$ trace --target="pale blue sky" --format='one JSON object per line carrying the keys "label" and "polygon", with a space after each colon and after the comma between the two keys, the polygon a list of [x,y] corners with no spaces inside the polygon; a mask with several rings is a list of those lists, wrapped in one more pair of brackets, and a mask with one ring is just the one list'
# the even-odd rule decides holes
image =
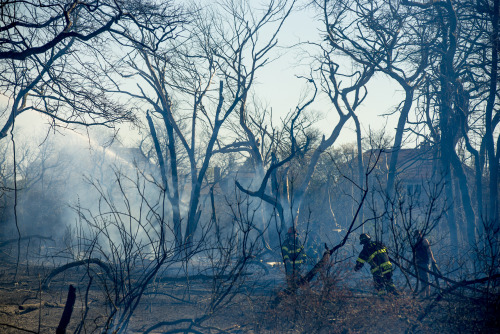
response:
{"label": "pale blue sky", "polygon": [[[303,50],[307,49],[309,53],[315,53],[315,48],[303,45],[288,49],[285,47],[307,42],[318,42],[322,40],[321,23],[315,16],[313,10],[300,8],[292,13],[283,27],[278,40],[281,47],[278,51],[280,58],[267,66],[257,77],[260,84],[256,89],[260,99],[267,102],[272,107],[276,118],[295,108],[300,99],[307,91],[307,86],[305,80],[296,78],[296,75],[309,76],[309,60]],[[381,130],[387,123],[386,132],[391,134],[397,123],[397,115],[388,118],[379,116],[392,111],[402,98],[401,88],[390,79],[379,75],[368,86],[369,93],[365,102],[357,111],[363,128],[367,131],[369,127],[373,130]],[[326,134],[331,132],[337,121],[336,113],[326,96],[319,95],[309,110],[320,111],[326,118],[317,125]],[[350,143],[356,140],[353,123],[349,122],[343,131],[335,146],[345,143]]]}
{"label": "pale blue sky", "polygon": [[[308,46],[296,46],[298,43],[311,41],[316,42],[321,41],[321,22],[315,18],[311,8],[297,8],[284,25],[278,38],[279,46],[275,51],[274,56],[281,55],[278,59],[269,64],[258,73],[255,91],[261,101],[266,103],[273,108],[275,123],[288,112],[294,108],[300,100],[307,92],[307,85],[304,79],[297,79],[296,75],[309,76],[309,61],[304,52],[305,47],[311,55],[315,52],[313,48]],[[379,76],[376,81],[370,83],[368,98],[358,111],[358,115],[364,129],[378,130],[386,125],[386,119],[379,116],[393,110],[395,105],[400,101],[399,87],[386,78]],[[309,111],[320,112],[325,118],[317,125],[326,136],[332,130],[336,123],[336,113],[325,96],[319,95]],[[355,135],[352,122],[347,124],[335,146],[355,141]],[[15,120],[21,127],[32,126],[36,128],[40,126],[40,118],[31,114],[27,114]],[[388,120],[387,132],[392,133],[396,123],[397,114]],[[0,97],[0,106],[5,106],[6,102],[5,97]],[[128,130],[126,125],[122,132]]]}

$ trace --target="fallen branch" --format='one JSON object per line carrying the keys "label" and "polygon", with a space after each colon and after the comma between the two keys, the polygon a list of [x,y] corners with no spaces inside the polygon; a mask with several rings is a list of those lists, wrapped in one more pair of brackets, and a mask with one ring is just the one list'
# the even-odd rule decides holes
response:
{"label": "fallen branch", "polygon": [[201,334],[201,332],[196,331],[193,329],[191,327],[192,326],[197,324],[196,319],[195,320],[191,319],[178,319],[180,320],[170,321],[166,321],[160,322],[150,327],[144,331],[144,334],[147,334],[156,329],[166,326],[170,326],[182,324],[190,324],[190,332],[196,333],[200,333]]}
{"label": "fallen branch", "polygon": [[42,303],[23,304],[18,306],[19,310],[20,310],[19,314],[25,314],[39,309],[43,307],[60,308],[62,308],[62,306],[56,303],[47,302],[45,301],[40,302]]}
{"label": "fallen branch", "polygon": [[42,286],[46,290],[50,285],[51,280],[56,276],[61,273],[71,268],[80,266],[85,265],[95,264],[102,268],[110,279],[110,280],[114,281],[114,277],[112,276],[111,267],[97,258],[88,259],[72,262],[57,268],[52,271],[44,280]]}
{"label": "fallen branch", "polygon": [[173,299],[173,300],[177,300],[176,301],[188,304],[196,304],[196,302],[190,301],[180,298],[176,297],[171,294],[166,293],[158,291],[148,291],[143,293],[145,294],[143,295],[154,295],[152,296],[161,295],[166,296]]}
{"label": "fallen branch", "polygon": [[[215,331],[216,333],[227,334],[233,333],[231,331],[227,331],[220,328],[215,327],[211,326],[202,326],[201,323],[206,317],[195,319],[181,319],[174,321],[166,322],[168,321],[161,322],[154,325],[145,330],[143,334],[147,334],[156,329],[166,326],[173,326],[179,324],[189,324],[188,328],[178,328],[170,330],[162,331],[163,334],[185,333],[202,334],[207,332],[206,329],[209,332]],[[205,331],[200,331],[193,328],[196,327],[201,329]]]}

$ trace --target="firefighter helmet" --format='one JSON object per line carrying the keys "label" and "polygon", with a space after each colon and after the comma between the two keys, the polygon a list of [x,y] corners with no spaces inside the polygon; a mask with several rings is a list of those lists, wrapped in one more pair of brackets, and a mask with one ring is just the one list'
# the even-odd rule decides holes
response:
{"label": "firefighter helmet", "polygon": [[365,233],[364,233],[360,235],[360,244],[364,244],[368,242],[371,238],[369,234]]}

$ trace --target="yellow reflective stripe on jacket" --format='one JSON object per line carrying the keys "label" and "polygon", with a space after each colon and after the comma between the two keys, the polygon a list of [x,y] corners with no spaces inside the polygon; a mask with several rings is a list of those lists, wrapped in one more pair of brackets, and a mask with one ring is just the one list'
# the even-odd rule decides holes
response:
{"label": "yellow reflective stripe on jacket", "polygon": [[[283,259],[285,260],[292,261],[296,264],[300,264],[304,262],[303,259],[305,256],[304,247],[297,247],[299,248],[292,247],[292,250],[285,246],[282,246],[283,255]],[[292,257],[296,257],[296,259],[292,260]]]}
{"label": "yellow reflective stripe on jacket", "polygon": [[302,251],[303,251],[303,247],[301,247],[297,249],[291,249],[291,250],[289,249],[285,246],[282,247],[283,251],[290,253],[298,253]]}
{"label": "yellow reflective stripe on jacket", "polygon": [[372,269],[371,268],[371,273],[374,273],[380,269],[382,270],[382,274],[385,274],[391,271],[392,271],[392,265],[390,261],[386,261],[388,262],[383,263],[376,267]]}
{"label": "yellow reflective stripe on jacket", "polygon": [[359,257],[356,261],[362,264],[364,264],[366,261],[360,258]]}
{"label": "yellow reflective stripe on jacket", "polygon": [[301,259],[292,260],[287,256],[284,257],[285,262],[288,261],[293,262],[297,264],[299,264],[303,263],[303,260]]}
{"label": "yellow reflective stripe on jacket", "polygon": [[388,249],[384,248],[382,249],[381,249],[377,251],[376,251],[370,255],[370,257],[365,261],[369,262],[377,255],[379,254],[386,253]]}

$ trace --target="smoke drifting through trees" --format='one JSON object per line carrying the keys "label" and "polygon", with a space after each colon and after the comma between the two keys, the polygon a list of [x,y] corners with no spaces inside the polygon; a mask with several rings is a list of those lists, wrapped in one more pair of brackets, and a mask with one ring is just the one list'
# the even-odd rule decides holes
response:
{"label": "smoke drifting through trees", "polygon": [[[83,272],[77,297],[85,304],[75,331],[85,331],[92,326],[108,332],[127,332],[148,294],[166,295],[164,281],[186,281],[185,292],[171,295],[189,304],[192,293],[191,280],[201,278],[209,282],[208,295],[196,317],[160,320],[141,328],[147,332],[163,328],[208,331],[218,312],[229,309],[233,302],[254,299],[258,292],[283,283],[281,247],[287,229],[294,226],[308,251],[310,274],[302,273],[300,290],[311,299],[301,304],[291,292],[279,296],[273,310],[318,305],[319,331],[332,325],[319,310],[331,300],[343,302],[354,296],[366,299],[367,290],[349,276],[352,259],[359,251],[357,238],[362,231],[385,243],[399,269],[394,276],[405,297],[419,292],[419,272],[414,259],[414,232],[419,229],[431,242],[441,270],[434,271],[436,299],[428,304],[411,304],[421,313],[407,329],[433,325],[423,324],[437,303],[456,302],[465,310],[472,304],[484,308],[485,330],[490,329],[490,312],[498,309],[499,211],[499,163],[500,155],[498,55],[499,0],[461,1],[326,0],[303,3],[291,0],[263,3],[228,1],[203,6],[172,1],[53,1],[43,5],[34,1],[10,1],[1,5],[0,88],[4,100],[0,142],[2,261],[22,263],[28,273],[51,264],[69,264],[46,274],[51,280],[79,267]],[[310,71],[296,74],[308,92],[276,123],[276,110],[259,100],[257,84],[271,61],[278,61],[280,35],[285,34],[287,20],[306,4],[322,25],[319,42],[300,43],[293,48],[304,51]],[[383,128],[379,134],[360,115],[371,92],[368,88],[381,77],[388,78],[403,92],[394,109],[377,111],[398,119],[395,131]],[[48,123],[43,136],[33,137],[15,121],[37,113]],[[335,146],[349,126],[356,135],[351,145]],[[89,298],[99,298],[104,310],[103,317],[95,317]],[[341,326],[353,326],[348,314],[333,310],[342,320],[335,320]],[[317,122],[318,106],[330,118],[332,124]],[[294,319],[294,324],[310,328],[315,325]],[[104,140],[97,135],[102,127],[109,128]],[[458,321],[443,330],[452,332]],[[325,246],[330,253],[321,258]]]}

